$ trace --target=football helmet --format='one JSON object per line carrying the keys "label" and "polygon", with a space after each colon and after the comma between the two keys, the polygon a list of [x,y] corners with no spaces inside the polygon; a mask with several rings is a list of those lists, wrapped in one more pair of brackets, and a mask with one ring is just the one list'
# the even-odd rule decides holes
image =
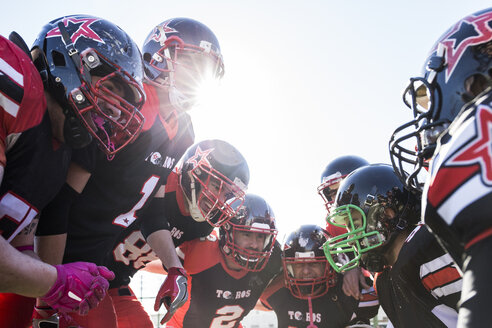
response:
{"label": "football helmet", "polygon": [[72,15],[58,18],[45,25],[34,42],[34,62],[40,73],[46,89],[62,108],[65,115],[64,132],[65,142],[74,148],[80,148],[86,145],[94,138],[106,154],[113,155],[135,139],[143,126],[144,118],[139,111],[145,99],[142,83],[143,77],[143,64],[138,47],[122,29],[108,21],[97,17],[85,15]]}
{"label": "football helmet", "polygon": [[366,160],[360,157],[352,155],[345,156],[342,156],[335,159],[328,164],[323,171],[321,177],[321,183],[318,187],[318,193],[322,198],[326,207],[329,212],[334,200],[339,184],[342,180],[345,177],[354,170],[358,168],[369,164]]}
{"label": "football helmet", "polygon": [[403,102],[413,111],[413,120],[397,128],[391,136],[389,144],[390,157],[395,171],[399,178],[411,188],[422,191],[425,180],[425,172],[421,169],[428,166],[428,160],[433,156],[436,146],[436,141],[460,112],[465,105],[476,100],[485,91],[490,90],[492,79],[492,7],[465,17],[455,24],[439,38],[433,47],[425,63],[421,77],[412,77],[403,95]]}
{"label": "football helmet", "polygon": [[[323,245],[327,241],[328,237],[327,233],[321,227],[314,225],[303,225],[288,235],[284,243],[282,253],[282,259],[285,284],[294,296],[301,299],[315,298],[320,297],[327,293],[329,288],[336,284],[336,274],[328,263],[323,251]],[[303,266],[317,266],[321,275],[317,277],[313,277],[295,276],[304,274],[299,270],[310,270]],[[310,272],[305,275],[314,275],[314,272]]]}
{"label": "football helmet", "polygon": [[[247,271],[261,271],[266,264],[272,252],[277,233],[276,223],[274,214],[268,203],[262,198],[253,194],[247,194],[243,204],[236,202],[233,206],[236,212],[235,216],[219,228],[219,235],[220,239],[219,243],[222,253],[234,261]],[[260,243],[260,249],[253,247],[258,245]],[[240,242],[246,238],[246,242]]]}
{"label": "football helmet", "polygon": [[179,177],[179,185],[185,197],[191,217],[198,222],[206,221],[214,227],[219,227],[236,214],[237,209],[243,202],[249,179],[249,168],[245,159],[235,147],[222,140],[204,140],[193,145],[188,148],[178,164],[176,169]]}
{"label": "football helmet", "polygon": [[[394,172],[392,166],[385,164],[372,164],[353,171],[342,182],[336,197],[336,207],[330,215],[328,222],[346,228],[348,232],[330,239],[324,246],[325,254],[332,267],[338,272],[348,270],[359,265],[359,260],[365,268],[372,272],[381,272],[386,264],[383,255],[397,235],[407,229],[413,229],[420,220],[420,199],[413,193],[407,190]],[[336,262],[337,254],[345,253],[351,259],[344,263]]]}
{"label": "football helmet", "polygon": [[145,75],[148,82],[155,85],[168,88],[171,104],[178,109],[187,110],[195,103],[197,90],[200,84],[208,80],[221,79],[224,73],[224,66],[219,43],[214,33],[206,26],[200,22],[187,18],[171,18],[157,25],[146,38],[142,49],[145,68]]}

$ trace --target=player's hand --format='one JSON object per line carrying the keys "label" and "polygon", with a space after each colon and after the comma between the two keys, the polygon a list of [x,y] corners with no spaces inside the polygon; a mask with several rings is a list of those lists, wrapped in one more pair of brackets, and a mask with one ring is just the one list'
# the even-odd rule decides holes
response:
{"label": "player's hand", "polygon": [[59,328],[59,321],[56,312],[53,308],[47,306],[39,307],[35,306],[32,316],[33,320],[32,321],[32,328]]}
{"label": "player's hand", "polygon": [[342,289],[345,295],[354,297],[355,299],[360,300],[362,296],[360,285],[364,290],[371,287],[366,283],[365,278],[360,268],[355,268],[344,273]]}
{"label": "player's hand", "polygon": [[188,299],[187,282],[187,272],[182,268],[172,267],[168,270],[168,274],[166,279],[163,283],[156,297],[154,308],[157,312],[163,303],[168,311],[160,323],[163,324],[171,319],[175,311],[185,303]]}
{"label": "player's hand", "polygon": [[96,307],[105,296],[109,286],[108,280],[114,279],[114,273],[103,266],[98,266],[92,263],[82,262],[75,262],[62,265],[56,265],[57,273],[57,279],[54,284],[48,292],[41,300],[46,303],[61,314],[76,311],[81,315],[86,315],[90,309]]}

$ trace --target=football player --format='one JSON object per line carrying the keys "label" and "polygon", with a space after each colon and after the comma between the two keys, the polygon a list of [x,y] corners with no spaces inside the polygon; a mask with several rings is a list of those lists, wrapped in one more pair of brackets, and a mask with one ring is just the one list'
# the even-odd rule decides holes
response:
{"label": "football player", "polygon": [[353,255],[348,263],[340,265],[330,255],[327,259],[337,272],[360,264],[371,272],[376,272],[375,285],[379,301],[386,314],[395,327],[455,327],[457,320],[457,304],[460,294],[462,282],[461,277],[449,254],[444,251],[435,238],[424,226],[418,224],[420,217],[420,197],[407,190],[395,174],[391,165],[373,164],[359,169],[348,175],[341,184],[336,196],[336,209],[332,212],[329,223],[347,227],[347,233],[330,239],[327,245],[331,255],[352,252]]}
{"label": "football player", "polygon": [[[321,179],[321,183],[318,187],[318,193],[322,198],[328,213],[329,214],[335,200],[335,195],[342,180],[351,172],[358,168],[370,164],[364,159],[355,155],[344,155],[336,158],[329,163],[322,172]],[[352,296],[359,300],[362,296],[361,290],[368,289],[372,286],[367,285],[366,280],[367,273],[365,273],[358,267],[351,270],[344,272],[343,285],[343,291],[348,296]],[[326,229],[330,236],[335,236],[346,233],[346,229],[338,227],[334,225],[326,223]]]}
{"label": "football player", "polygon": [[243,204],[237,203],[232,205],[236,212],[235,216],[219,228],[219,237],[215,232],[204,238],[197,239],[184,243],[178,248],[178,252],[184,263],[184,267],[188,273],[188,291],[190,296],[185,305],[178,309],[166,327],[216,327],[220,326],[235,327],[241,327],[240,322],[254,307],[264,289],[270,281],[280,271],[280,247],[275,240],[277,232],[273,211],[263,198],[253,194],[247,194]]}
{"label": "football player", "polygon": [[278,327],[315,327],[343,327],[354,324],[369,324],[369,319],[375,316],[378,312],[379,304],[373,288],[364,291],[364,298],[360,301],[343,293],[342,288],[342,276],[336,273],[328,263],[323,251],[323,246],[328,238],[327,232],[317,225],[302,225],[286,237],[282,252],[283,274],[274,279],[261,296],[261,301],[264,306],[275,311],[278,322]]}
{"label": "football player", "polygon": [[[396,130],[390,143],[390,150],[395,168],[404,181],[416,189],[423,189],[423,210],[425,222],[463,271],[463,288],[459,314],[459,327],[477,327],[490,325],[487,302],[492,288],[489,277],[492,272],[487,255],[492,247],[490,211],[492,166],[490,144],[490,129],[492,65],[492,7],[464,17],[443,34],[432,48],[421,76],[412,78],[405,94],[406,103],[413,111],[414,119]],[[417,179],[419,171],[432,156],[425,186]],[[413,172],[405,168],[405,162],[415,165]],[[407,146],[412,143],[416,150]]]}
{"label": "football player", "polygon": [[[6,262],[2,267],[6,275],[2,277],[3,291],[11,291],[27,296],[42,296],[56,282],[50,293],[58,294],[54,302],[52,297],[44,298],[62,313],[78,308],[81,303],[87,303],[83,295],[93,288],[90,280],[96,278],[101,280],[99,296],[104,296],[105,279],[113,275],[103,268],[97,268],[91,264],[70,265],[53,267],[34,260],[15,251],[7,242],[23,253],[33,256],[33,240],[39,214],[62,187],[66,178],[72,149],[83,147],[93,138],[99,142],[102,148],[111,142],[115,149],[122,147],[133,138],[142,122],[138,109],[144,101],[141,80],[143,76],[143,66],[136,46],[124,32],[108,21],[95,17],[77,16],[77,25],[69,25],[66,20],[59,19],[47,24],[39,35],[31,53],[22,39],[14,31],[10,37],[13,43],[2,37],[0,49],[0,107],[2,112],[1,153],[0,158],[2,175],[0,209],[2,213],[1,229],[2,233],[2,253]],[[14,311],[7,306],[6,313],[0,315],[1,326],[12,326],[10,319],[15,320]],[[92,39],[77,31],[82,25],[89,26]],[[83,298],[77,301],[66,296],[70,291]],[[120,52],[108,51],[116,44],[124,45]],[[5,298],[16,297],[11,294],[2,294],[2,304]],[[86,312],[88,306],[81,306],[81,313]],[[97,299],[90,302],[91,307],[97,303]],[[110,35],[105,35],[108,30],[115,31]]]}
{"label": "football player", "polygon": [[[87,186],[76,191],[82,192],[73,204],[66,200],[65,194],[60,194],[48,216],[61,216],[63,222],[68,214],[70,223],[68,229],[66,261],[77,261],[84,258],[101,264],[102,252],[90,255],[90,248],[80,247],[86,244],[88,238],[94,241],[92,247],[110,252],[118,234],[138,217],[144,219],[162,215],[164,187],[167,177],[187,148],[193,144],[194,134],[190,117],[185,111],[190,108],[202,80],[218,79],[222,77],[223,64],[217,39],[210,29],[201,23],[188,18],[178,18],[164,21],[154,28],[146,39],[143,48],[145,75],[144,87],[147,99],[141,113],[145,116],[145,124],[139,137],[123,151],[116,154],[111,161],[95,152],[94,145],[77,154],[81,168],[91,174],[86,176]],[[44,248],[53,253],[52,244],[58,239],[64,239],[65,226],[60,224],[58,230],[40,231],[44,238],[51,238]],[[166,263],[169,267],[181,265],[176,257],[173,262]],[[174,249],[170,236],[167,240],[170,249]],[[95,157],[94,161],[90,162],[82,160]],[[186,83],[192,77],[194,83]],[[59,234],[53,237],[54,232]]]}
{"label": "football player", "polygon": [[[176,168],[167,179],[164,196],[155,212],[145,214],[142,219],[136,220],[126,228],[122,226],[125,221],[108,221],[107,225],[120,232],[117,236],[97,234],[99,242],[94,244],[92,238],[79,238],[76,244],[69,241],[65,255],[65,261],[83,258],[98,263],[106,263],[117,275],[110,287],[109,295],[96,310],[85,317],[72,316],[76,323],[85,327],[133,327],[153,327],[150,318],[136,298],[128,285],[132,276],[147,263],[158,258],[167,269],[168,275],[156,297],[156,312],[163,302],[168,310],[168,315],[163,319],[163,323],[169,319],[179,306],[185,302],[187,297],[186,280],[187,275],[175,251],[175,247],[188,240],[206,236],[217,226],[222,225],[234,215],[238,206],[243,202],[245,190],[249,181],[249,170],[246,161],[236,148],[223,140],[205,140],[191,146],[185,153]],[[62,320],[59,326],[64,327],[66,323]],[[109,241],[112,245],[106,246]]]}

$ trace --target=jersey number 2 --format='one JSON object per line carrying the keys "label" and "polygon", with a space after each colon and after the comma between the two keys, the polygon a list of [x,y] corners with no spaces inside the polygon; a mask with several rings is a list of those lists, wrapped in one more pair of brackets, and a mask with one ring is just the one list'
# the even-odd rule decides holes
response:
{"label": "jersey number 2", "polygon": [[225,306],[217,310],[215,314],[222,315],[214,318],[210,324],[210,328],[232,328],[236,325],[236,321],[240,318],[244,311],[242,307],[238,305],[231,306]]}

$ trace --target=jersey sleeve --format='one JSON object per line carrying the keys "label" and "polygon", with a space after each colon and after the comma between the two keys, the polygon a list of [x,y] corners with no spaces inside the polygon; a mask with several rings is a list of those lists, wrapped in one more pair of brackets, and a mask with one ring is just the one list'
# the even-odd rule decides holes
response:
{"label": "jersey sleeve", "polygon": [[[369,322],[370,319],[376,316],[379,310],[379,302],[377,294],[374,288],[375,287],[371,287],[367,289],[362,289],[361,294],[361,298],[359,301],[358,306],[355,312],[356,317],[354,322]],[[366,285],[373,286],[373,281],[371,277],[366,277]]]}
{"label": "jersey sleeve", "polygon": [[260,301],[263,306],[269,310],[273,310],[273,308],[271,304],[270,305],[271,299],[271,297],[279,290],[284,286],[284,279],[282,274],[279,274],[273,279],[263,292],[260,297]]}
{"label": "jersey sleeve", "polygon": [[19,134],[41,123],[46,109],[46,103],[43,86],[40,76],[31,60],[23,51],[10,41],[2,36],[0,36],[0,145],[0,165],[6,166],[6,152],[16,140],[16,134]]}
{"label": "jersey sleeve", "polygon": [[184,261],[183,266],[189,274],[195,274],[203,271],[221,262],[221,254],[219,249],[217,233],[214,230],[209,236],[188,241],[178,247],[178,256]]}
{"label": "jersey sleeve", "polygon": [[166,218],[165,210],[165,202],[164,198],[153,198],[146,209],[145,208],[142,216],[141,231],[143,236],[147,239],[148,236],[154,232],[160,230],[171,230],[170,224]]}

